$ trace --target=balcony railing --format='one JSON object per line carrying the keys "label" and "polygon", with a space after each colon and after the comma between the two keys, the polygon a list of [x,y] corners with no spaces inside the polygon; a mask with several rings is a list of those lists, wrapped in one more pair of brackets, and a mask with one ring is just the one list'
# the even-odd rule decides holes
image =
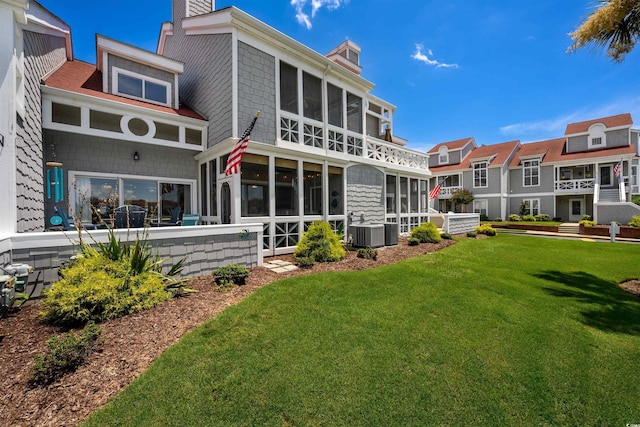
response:
{"label": "balcony railing", "polygon": [[595,185],[595,179],[591,178],[587,179],[565,180],[555,181],[555,188],[556,192],[575,192],[592,193],[594,189]]}
{"label": "balcony railing", "polygon": [[366,149],[364,154],[367,158],[393,164],[417,169],[428,170],[428,163],[429,156],[420,152],[404,148],[394,144],[375,138],[368,136],[366,142]]}
{"label": "balcony railing", "polygon": [[460,190],[464,187],[460,186],[453,186],[451,187],[442,187],[440,191],[439,196],[451,196],[454,191]]}

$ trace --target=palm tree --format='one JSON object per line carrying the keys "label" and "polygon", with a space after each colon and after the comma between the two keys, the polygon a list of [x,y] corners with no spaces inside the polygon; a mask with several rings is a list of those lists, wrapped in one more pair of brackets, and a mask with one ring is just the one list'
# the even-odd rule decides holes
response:
{"label": "palm tree", "polygon": [[640,0],[601,0],[601,6],[592,13],[575,31],[569,34],[573,40],[573,45],[569,47],[568,52],[573,52],[582,47],[589,44],[608,48],[606,54],[616,62],[622,62],[630,51],[634,48],[640,37]]}

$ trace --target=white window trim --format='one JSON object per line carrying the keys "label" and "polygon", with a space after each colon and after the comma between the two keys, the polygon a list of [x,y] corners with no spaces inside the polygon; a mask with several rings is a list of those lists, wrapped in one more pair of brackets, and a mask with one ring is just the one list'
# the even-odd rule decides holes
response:
{"label": "white window trim", "polygon": [[[171,93],[171,84],[165,81],[157,79],[114,66],[112,69],[112,90],[115,95],[126,97],[131,99],[135,99],[153,104],[160,105],[168,107],[172,106],[171,102],[172,98]],[[142,88],[143,92],[143,97],[138,97],[125,93],[120,93],[118,86],[118,77],[120,74],[139,79],[143,82]],[[165,87],[167,103],[164,103],[152,100],[144,97],[145,84],[143,83],[147,81]]]}
{"label": "white window trim", "polygon": [[474,199],[473,204],[473,211],[475,214],[477,209],[479,211],[483,210],[486,212],[485,215],[488,215],[488,199]]}
{"label": "white window trim", "polygon": [[[539,159],[528,159],[522,161],[522,177],[523,187],[539,187],[540,185],[541,172],[540,167],[540,163],[541,163]],[[537,168],[538,173],[537,175],[538,183],[536,184],[527,184],[526,181],[526,177],[525,170],[530,169],[532,170]],[[537,161],[537,165],[535,166],[527,166],[526,163],[529,162],[534,162],[532,161]],[[533,177],[533,175],[530,176]]]}
{"label": "white window trim", "polygon": [[[540,199],[538,198],[526,198],[522,200],[523,203],[528,201],[529,203],[529,214],[534,215],[540,214]],[[537,213],[535,214],[532,212],[533,208],[534,202],[537,207]]]}
{"label": "white window trim", "polygon": [[[606,148],[607,144],[606,143],[606,129],[603,124],[597,123],[590,126],[588,136],[588,148],[593,149]],[[600,143],[594,144],[594,140],[598,140],[596,139],[600,139]]]}
{"label": "white window trim", "polygon": [[[480,162],[477,162],[472,164],[472,170],[473,188],[488,188],[489,177],[488,176],[488,162],[484,161]],[[484,169],[485,173],[485,185],[476,185],[476,181],[475,176],[476,170],[481,170]],[[485,164],[484,168],[480,168],[476,169],[476,165],[480,165],[481,164]]]}
{"label": "white window trim", "polygon": [[446,146],[442,146],[438,151],[438,163],[441,165],[448,164],[449,162],[449,154],[448,150]]}

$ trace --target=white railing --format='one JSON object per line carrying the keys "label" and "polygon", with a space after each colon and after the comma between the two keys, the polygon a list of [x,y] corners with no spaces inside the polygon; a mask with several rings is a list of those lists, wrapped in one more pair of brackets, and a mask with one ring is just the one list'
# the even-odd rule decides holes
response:
{"label": "white railing", "polygon": [[595,184],[595,179],[591,178],[589,179],[565,180],[555,181],[555,190],[559,192],[565,191],[569,192],[582,191],[587,190],[588,194],[593,191]]}
{"label": "white railing", "polygon": [[429,156],[423,153],[401,147],[397,145],[368,136],[366,144],[365,156],[370,159],[407,167],[425,170],[429,169],[428,164]]}
{"label": "white railing", "polygon": [[625,183],[623,179],[620,179],[619,184],[619,197],[621,202],[626,202],[626,194]]}
{"label": "white railing", "polygon": [[454,186],[450,187],[442,187],[439,194],[441,196],[448,196],[452,195],[453,192],[460,190],[464,187],[461,186]]}

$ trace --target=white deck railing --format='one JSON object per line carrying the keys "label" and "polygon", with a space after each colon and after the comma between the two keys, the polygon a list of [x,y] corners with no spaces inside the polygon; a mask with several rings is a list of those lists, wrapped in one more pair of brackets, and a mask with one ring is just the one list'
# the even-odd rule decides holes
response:
{"label": "white deck railing", "polygon": [[425,170],[429,169],[428,163],[429,155],[413,150],[404,148],[395,144],[389,143],[367,135],[366,144],[366,149],[364,154],[367,158],[397,165]]}
{"label": "white deck railing", "polygon": [[588,193],[592,193],[594,189],[595,183],[595,179],[592,178],[588,179],[564,180],[555,181],[555,190],[558,192],[576,192],[576,191]]}
{"label": "white deck railing", "polygon": [[451,187],[443,187],[441,188],[439,196],[451,196],[454,191],[460,190],[464,187],[460,186],[453,186]]}

